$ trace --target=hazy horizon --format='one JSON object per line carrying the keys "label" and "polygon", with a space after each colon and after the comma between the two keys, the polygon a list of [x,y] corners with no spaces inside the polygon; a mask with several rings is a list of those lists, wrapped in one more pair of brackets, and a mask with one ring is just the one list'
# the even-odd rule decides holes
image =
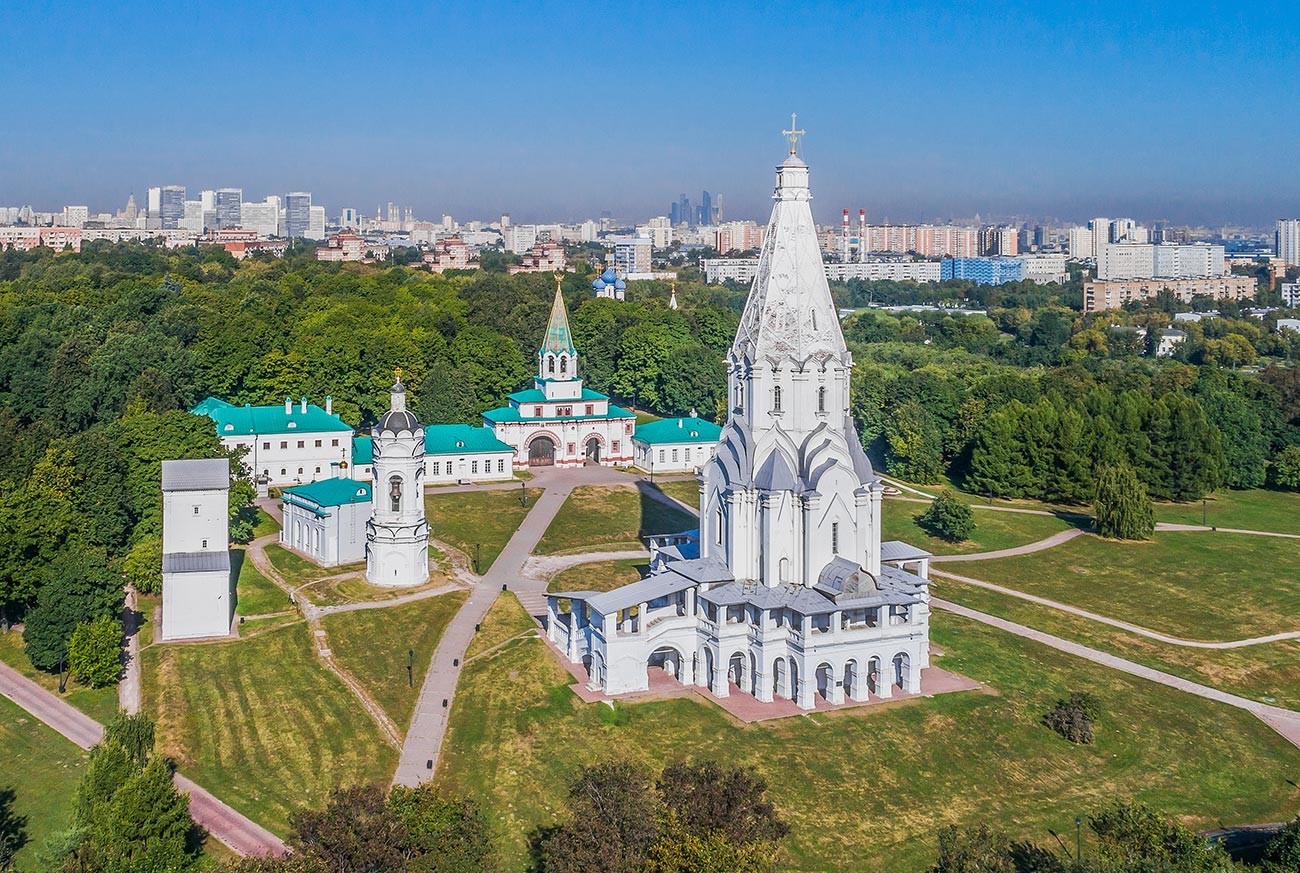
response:
{"label": "hazy horizon", "polygon": [[0,43],[9,59],[10,133],[0,145],[0,204],[54,211],[69,203],[112,212],[133,192],[142,207],[148,186],[241,187],[248,199],[305,189],[334,216],[346,205],[370,214],[391,200],[425,217],[569,221],[607,213],[632,221],[662,214],[683,191],[696,204],[702,188],[723,196],[725,218],[764,218],[790,112],[798,111],[820,222],[835,223],[842,207],[895,223],[980,215],[1082,220],[1097,215],[1198,224],[1268,226],[1278,217],[1300,214],[1300,171],[1287,64],[1300,27],[1283,4],[1126,4],[1099,1],[1059,8],[1013,1],[997,14],[883,2],[870,8],[813,3],[799,9],[763,4],[663,8],[541,4],[474,8],[394,4],[362,11],[288,4],[177,5],[161,17],[146,3],[0,7]]}

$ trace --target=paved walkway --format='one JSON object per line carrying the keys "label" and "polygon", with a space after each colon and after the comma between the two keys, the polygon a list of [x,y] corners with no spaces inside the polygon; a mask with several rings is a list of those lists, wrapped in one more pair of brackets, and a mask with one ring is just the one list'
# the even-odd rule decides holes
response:
{"label": "paved walkway", "polygon": [[1228,641],[1203,641],[1174,637],[1133,624],[1049,599],[992,583],[944,571],[932,570],[930,575],[950,579],[1028,601],[1060,611],[1104,624],[1170,645],[1195,648],[1222,650],[1240,648],[1300,638],[1300,630],[1285,632],[1264,636]]}
{"label": "paved walkway", "polygon": [[544,615],[546,579],[525,577],[523,568],[536,545],[572,490],[579,485],[625,484],[636,481],[636,477],[602,466],[565,470],[554,469],[540,471],[533,482],[544,491],[487,572],[472,589],[469,598],[448,626],[434,654],[419,695],[394,778],[394,784],[413,786],[432,777],[435,772],[465,652],[474,635],[476,625],[481,623],[504,585],[514,592],[531,615]]}
{"label": "paved walkway", "polygon": [[1087,532],[1079,529],[1070,529],[1050,536],[1042,540],[1015,547],[993,551],[960,555],[937,555],[930,558],[931,563],[977,561],[1020,556],[1052,548],[1082,535]]}
{"label": "paved walkway", "polygon": [[[196,822],[233,851],[243,855],[279,855],[285,852],[284,843],[273,834],[225,804],[192,781],[178,773],[174,778],[177,789],[190,795],[190,813]],[[5,664],[0,663],[0,693],[81,748],[88,749],[100,741],[104,732],[104,726]]]}
{"label": "paved walkway", "polygon": [[126,641],[123,676],[118,686],[119,708],[130,714],[137,714],[141,706],[140,627],[137,594],[133,586],[127,585],[122,617],[123,629]]}
{"label": "paved walkway", "polygon": [[930,602],[934,606],[1067,653],[1119,671],[1210,700],[1250,712],[1258,717],[1294,745],[1300,748],[1300,713],[1261,703],[1187,680],[1041,631],[947,601],[935,598]]}
{"label": "paved walkway", "polygon": [[594,562],[641,559],[649,560],[649,552],[643,549],[637,550],[603,551],[561,555],[530,555],[524,563],[520,571],[521,576],[526,578],[547,581],[562,571],[572,567]]}
{"label": "paved walkway", "polygon": [[1257,530],[1228,528],[1160,522],[1156,526],[1156,532],[1197,532],[1238,534],[1273,537],[1296,539],[1300,539],[1300,534],[1296,534]]}

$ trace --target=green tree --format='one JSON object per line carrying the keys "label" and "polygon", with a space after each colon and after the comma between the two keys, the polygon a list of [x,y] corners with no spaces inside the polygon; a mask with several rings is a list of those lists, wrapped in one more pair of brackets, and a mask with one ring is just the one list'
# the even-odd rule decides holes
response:
{"label": "green tree", "polygon": [[686,415],[693,409],[707,417],[726,395],[726,372],[721,356],[712,350],[701,345],[692,345],[681,348],[664,362],[662,376],[660,411],[670,415],[681,416]]}
{"label": "green tree", "polygon": [[324,810],[304,810],[294,813],[290,818],[291,833],[288,843],[297,854],[322,864],[326,869],[356,873],[390,873],[404,870],[406,857],[404,845],[409,835],[406,827],[388,808],[385,795],[378,786],[368,785],[333,790]]}
{"label": "green tree", "polygon": [[14,809],[16,794],[13,788],[0,788],[0,871],[11,871],[15,855],[27,844],[26,817],[18,814]]}
{"label": "green tree", "polygon": [[955,494],[949,489],[944,489],[925,511],[916,517],[917,524],[932,535],[950,542],[961,542],[967,540],[976,527],[973,511],[969,506],[958,501]]}
{"label": "green tree", "polygon": [[1173,873],[1229,873],[1236,868],[1221,846],[1212,844],[1185,826],[1164,817],[1151,807],[1138,803],[1118,801],[1089,819],[1090,828],[1096,836],[1098,859],[1105,870],[1135,871],[1159,870]]}
{"label": "green tree", "polygon": [[98,817],[88,830],[88,841],[105,861],[104,869],[113,873],[172,873],[192,868],[198,857],[198,835],[189,811],[188,797],[179,793],[173,784],[171,768],[165,758],[153,755],[144,767],[133,773],[114,794],[105,815]]}
{"label": "green tree", "polygon": [[448,798],[441,796],[430,784],[426,783],[416,788],[393,786],[386,805],[407,832],[405,847],[408,858],[406,869],[412,873],[489,873],[496,868],[491,827],[478,804],[468,798]]}
{"label": "green tree", "polygon": [[942,476],[941,438],[932,416],[917,401],[909,401],[897,408],[892,417],[885,422],[886,457],[886,469],[892,475],[908,481],[926,483],[938,481]]}
{"label": "green tree", "polygon": [[136,768],[141,768],[147,763],[155,745],[155,725],[151,718],[143,713],[131,714],[120,710],[107,724],[105,730],[105,744],[120,748]]}
{"label": "green tree", "polygon": [[[767,783],[751,769],[742,767],[726,767],[714,760],[674,763],[665,767],[657,781],[657,788],[663,804],[672,817],[690,832],[702,836],[714,831],[722,833],[728,842],[736,846],[744,846],[757,842],[774,844],[786,836],[790,828],[779,817],[773,804],[766,797]],[[765,853],[770,855],[773,849],[770,844]]]}
{"label": "green tree", "polygon": [[1155,523],[1154,508],[1145,487],[1130,467],[1123,465],[1114,467],[1107,467],[1098,471],[1094,501],[1094,512],[1099,533],[1107,538],[1140,540],[1149,538],[1154,531]]}
{"label": "green tree", "polygon": [[1007,497],[1022,497],[1032,492],[1035,487],[1032,465],[1026,454],[1020,432],[1021,421],[1028,415],[1029,408],[1016,399],[988,415],[978,429],[971,452],[970,470],[965,486],[976,493]]}
{"label": "green tree", "polygon": [[84,621],[78,624],[69,639],[67,657],[69,671],[82,683],[95,687],[117,684],[122,668],[122,648],[123,630],[121,622],[107,615],[101,615],[90,621]]}
{"label": "green tree", "polygon": [[1271,481],[1275,487],[1293,491],[1300,491],[1300,446],[1288,446],[1276,455],[1271,466]]}
{"label": "green tree", "polygon": [[161,571],[162,551],[162,539],[160,535],[151,534],[144,537],[134,544],[122,559],[121,568],[127,582],[135,587],[136,591],[148,594],[160,594],[162,583]]}
{"label": "green tree", "polygon": [[625,760],[584,767],[569,788],[569,820],[557,828],[541,845],[543,868],[550,873],[584,873],[593,869],[611,873],[631,873],[644,869],[652,846],[660,834],[658,801],[649,775],[639,766]]}
{"label": "green tree", "polygon": [[699,831],[685,826],[676,815],[670,814],[663,819],[661,836],[650,848],[644,870],[648,873],[765,873],[777,869],[777,859],[769,842],[755,842],[739,844],[732,841],[720,830]]}
{"label": "green tree", "polygon": [[68,641],[79,624],[92,621],[101,616],[116,617],[122,608],[123,596],[120,580],[104,567],[105,560],[86,549],[60,555],[50,569],[51,580],[40,589],[35,606],[28,613],[24,630],[24,642],[29,659],[34,666],[45,671],[57,670],[62,656],[67,654]]}
{"label": "green tree", "polygon": [[1209,420],[1221,433],[1230,437],[1222,441],[1224,464],[1224,484],[1233,489],[1257,488],[1264,485],[1268,450],[1259,415],[1247,400],[1239,394],[1226,390],[1214,390],[1200,396],[1199,400]]}
{"label": "green tree", "polygon": [[1261,859],[1270,873],[1288,873],[1300,870],[1300,817],[1286,824],[1266,845]]}

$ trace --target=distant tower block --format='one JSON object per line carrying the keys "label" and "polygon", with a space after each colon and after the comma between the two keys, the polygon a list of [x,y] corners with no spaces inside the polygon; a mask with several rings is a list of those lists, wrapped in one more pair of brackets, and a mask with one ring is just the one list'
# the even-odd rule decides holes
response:
{"label": "distant tower block", "polygon": [[367,580],[372,584],[384,586],[416,586],[428,581],[428,545],[430,531],[425,512],[424,497],[425,456],[424,428],[406,408],[406,390],[401,382],[399,377],[391,389],[390,409],[373,429],[373,511],[366,528],[367,548]]}
{"label": "distant tower block", "polygon": [[163,557],[162,640],[172,640],[228,636],[231,631],[234,601],[228,538],[229,459],[173,460],[162,462],[163,520]]}

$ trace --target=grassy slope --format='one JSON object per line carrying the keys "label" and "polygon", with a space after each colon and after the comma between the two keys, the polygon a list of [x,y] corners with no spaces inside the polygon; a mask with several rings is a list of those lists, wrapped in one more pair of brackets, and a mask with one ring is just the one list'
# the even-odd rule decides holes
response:
{"label": "grassy slope", "polygon": [[144,707],[158,719],[159,749],[175,758],[184,772],[232,806],[278,833],[285,833],[289,813],[296,808],[322,806],[331,787],[388,779],[397,757],[347,688],[317,662],[305,623],[299,622],[251,638],[223,643],[148,647],[142,652]]}
{"label": "grassy slope", "polygon": [[511,593],[502,593],[496,600],[481,625],[480,631],[474,636],[466,650],[466,661],[473,657],[510,640],[537,629],[537,624],[527,613],[515,595]]}
{"label": "grassy slope", "polygon": [[583,486],[574,489],[551,523],[535,550],[539,554],[549,554],[644,547],[641,537],[654,534],[678,532],[698,527],[698,519],[679,509],[642,494],[633,486],[602,487],[596,486]]}
{"label": "grassy slope", "polygon": [[931,591],[937,596],[1050,633],[1088,645],[1188,679],[1246,697],[1300,710],[1300,641],[1290,640],[1231,650],[1212,650],[1168,645],[1093,621],[1006,595],[947,579],[934,578]]}
{"label": "grassy slope", "polygon": [[0,789],[15,790],[14,813],[26,817],[27,843],[17,856],[18,871],[36,870],[35,853],[48,837],[66,827],[73,794],[87,754],[5,698],[0,697],[0,761],[4,762],[0,776]]}
{"label": "grassy slope", "polygon": [[1084,536],[1044,552],[1020,557],[966,564],[954,568],[954,572],[1077,606],[1172,635],[1201,640],[1228,640],[1297,629],[1300,612],[1300,551],[1295,540],[1235,534],[1191,532],[1158,533],[1152,542],[1125,543]]}
{"label": "grassy slope", "polygon": [[324,568],[277,544],[268,544],[265,550],[268,559],[284,581],[293,586],[301,586],[313,580],[345,571],[343,567]]}
{"label": "grassy slope", "polygon": [[[1212,496],[1206,501],[1204,517],[1207,524],[1222,527],[1300,534],[1300,494],[1265,490],[1225,491]],[[1158,521],[1200,525],[1202,521],[1202,505],[1200,501],[1183,504],[1157,504]]]}
{"label": "grassy slope", "polygon": [[[564,788],[580,764],[627,755],[653,768],[678,757],[708,755],[755,766],[770,781],[772,797],[792,826],[781,869],[816,870],[921,871],[932,863],[934,831],[944,823],[988,821],[1021,836],[1047,842],[1049,828],[1064,832],[1076,817],[1116,797],[1136,797],[1195,822],[1285,820],[1293,815],[1300,792],[1278,776],[1300,767],[1300,752],[1249,715],[1088,664],[1035,644],[942,613],[935,618],[935,640],[949,653],[942,666],[990,683],[998,694],[964,693],[866,711],[790,718],[744,728],[731,723],[718,708],[693,698],[621,705],[615,714],[602,704],[583,705],[564,687],[571,681],[539,640],[521,640],[469,665],[463,674],[438,780],[443,789],[470,793],[485,803],[508,863],[522,864],[529,832],[562,816]],[[1091,690],[1106,707],[1095,746],[1073,747],[1038,724],[1041,714],[1069,690]]]}
{"label": "grassy slope", "polygon": [[656,486],[666,494],[698,510],[700,500],[698,480],[685,480],[683,481],[657,482]]}
{"label": "grassy slope", "polygon": [[232,560],[239,562],[239,571],[237,579],[237,594],[236,613],[241,616],[264,615],[291,610],[292,606],[284,592],[259,572],[251,560],[247,559],[243,549],[235,548],[232,552]]}
{"label": "grassy slope", "polygon": [[[68,678],[66,693],[62,696],[65,701],[98,721],[107,722],[117,713],[117,686],[96,689],[83,686]],[[38,670],[32,666],[26,655],[21,633],[12,632],[0,634],[0,660],[47,689],[57,694],[58,676]],[[0,772],[0,781],[5,777]]]}
{"label": "grassy slope", "polygon": [[[454,592],[396,607],[337,613],[323,617],[322,622],[328,634],[330,648],[336,660],[365,686],[399,727],[404,728],[410,721],[417,694],[436,648],[449,622],[467,598],[467,592]],[[414,651],[413,686],[408,685],[407,664],[410,650]]]}
{"label": "grassy slope", "polygon": [[263,510],[259,508],[256,513],[256,521],[254,527],[253,534],[254,538],[258,538],[272,534],[278,533],[281,529],[280,523],[272,516]]}
{"label": "grassy slope", "polygon": [[916,523],[915,518],[928,508],[928,504],[894,499],[885,499],[882,510],[882,540],[901,540],[940,555],[961,554],[998,550],[1026,544],[1040,540],[1071,527],[1071,523],[1057,517],[983,509],[974,509],[975,528],[969,540],[958,543],[951,543],[929,535]]}
{"label": "grassy slope", "polygon": [[625,560],[592,562],[569,568],[557,574],[550,581],[547,591],[608,591],[620,586],[637,581],[645,575],[648,569],[648,561],[639,558]]}
{"label": "grassy slope", "polygon": [[459,550],[472,560],[476,543],[480,545],[480,574],[486,572],[542,494],[542,488],[529,487],[527,491],[528,507],[520,507],[520,493],[517,489],[431,494],[426,497],[426,508],[434,539],[447,543]]}

